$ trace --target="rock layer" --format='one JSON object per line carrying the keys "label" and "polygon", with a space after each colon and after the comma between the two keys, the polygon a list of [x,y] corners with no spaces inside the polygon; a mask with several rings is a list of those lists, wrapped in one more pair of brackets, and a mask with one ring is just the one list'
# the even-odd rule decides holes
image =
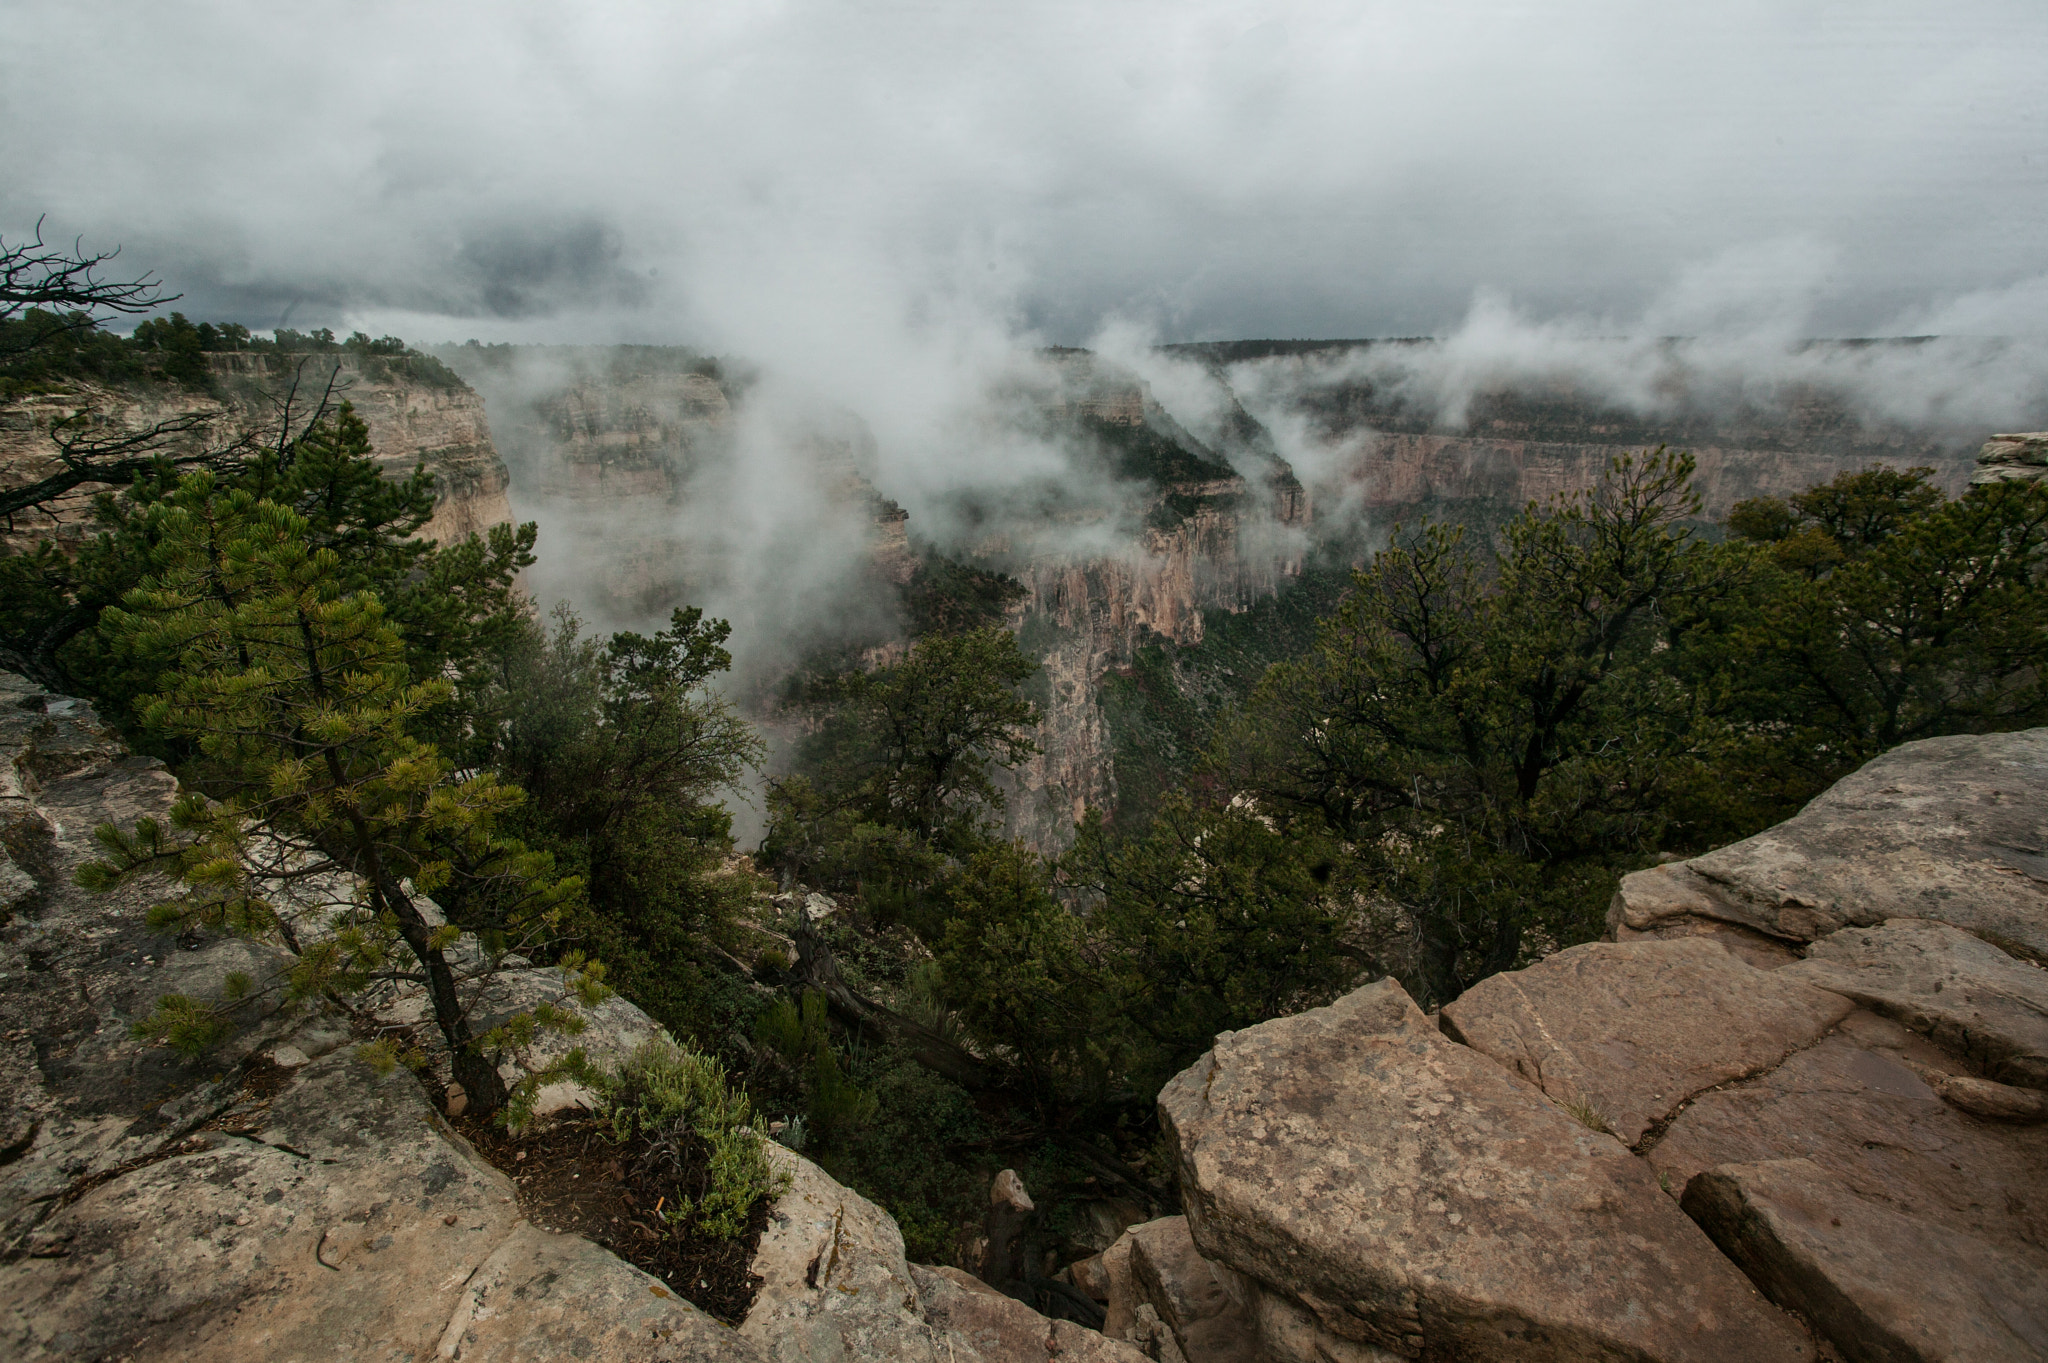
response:
{"label": "rock layer", "polygon": [[1850,926],[1873,926],[1894,918],[1925,918],[1947,923],[2018,957],[2048,962],[2048,835],[2041,812],[2048,807],[2048,730],[1936,738],[1901,745],[1841,780],[1782,825],[1683,863],[1626,876],[1608,917],[1610,932],[1616,936],[1684,930],[1687,922],[1708,919],[1797,945]]}
{"label": "rock layer", "polygon": [[1684,1207],[1774,1299],[1807,1315],[1851,1360],[1936,1359],[1967,1363],[2048,1356],[2048,1255],[2030,1255],[1900,1215],[1844,1189],[1808,1160],[1723,1165],[1692,1180],[1684,1196]]}
{"label": "rock layer", "polygon": [[1896,918],[1877,927],[1841,930],[1809,946],[1807,959],[1781,972],[1851,998],[1932,1038],[1940,1045],[1979,1064],[1992,1079],[2048,1090],[2048,969],[2017,960],[1992,945],[1944,923]]}
{"label": "rock layer", "polygon": [[[185,391],[167,383],[134,390],[109,390],[86,384],[71,392],[30,396],[0,409],[0,480],[22,483],[39,476],[56,458],[48,424],[88,406],[114,430],[135,432],[186,413],[204,418],[204,424],[181,440],[194,448],[223,447],[244,429],[275,436],[279,402],[297,384],[294,409],[302,419],[335,373],[335,401],[348,400],[366,423],[377,462],[387,477],[405,477],[422,463],[436,478],[438,503],[422,535],[445,543],[511,520],[509,474],[492,441],[482,398],[466,386],[424,381],[409,374],[405,362],[349,355],[278,356],[256,352],[208,355],[219,396]],[[17,516],[6,536],[16,544],[50,536],[63,541],[85,533],[93,496],[105,488],[88,484],[42,511]]]}

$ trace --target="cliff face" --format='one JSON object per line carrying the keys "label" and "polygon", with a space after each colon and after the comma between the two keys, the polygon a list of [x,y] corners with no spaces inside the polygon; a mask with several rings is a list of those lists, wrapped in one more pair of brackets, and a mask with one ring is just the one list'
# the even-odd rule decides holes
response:
{"label": "cliff face", "polygon": [[[1428,508],[1443,516],[1474,510],[1501,518],[1515,513],[1530,500],[1542,501],[1593,485],[1616,455],[1646,448],[1639,444],[1521,440],[1482,435],[1389,432],[1370,435],[1340,473],[1342,489],[1354,493],[1367,513],[1392,522],[1412,510]],[[1881,457],[1868,451],[1792,451],[1707,445],[1688,448],[1698,464],[1695,480],[1705,517],[1719,519],[1739,501],[1760,496],[1785,496],[1876,462],[1913,463],[1924,457],[1937,471],[1936,481],[1953,495],[1969,482],[1969,459],[1944,450]]]}
{"label": "cliff face", "polygon": [[[208,355],[220,396],[192,393],[168,384],[147,389],[112,391],[83,384],[73,393],[37,395],[0,408],[0,479],[25,483],[55,464],[55,452],[48,433],[50,424],[88,406],[98,413],[106,435],[138,431],[188,413],[203,418],[203,425],[183,436],[177,448],[222,446],[243,431],[276,432],[279,403],[297,386],[293,409],[302,415],[318,398],[338,366],[335,398],[350,401],[369,428],[371,441],[385,476],[403,477],[421,462],[436,476],[439,496],[434,517],[421,533],[439,541],[455,540],[511,519],[508,473],[494,446],[481,397],[466,386],[445,387],[409,376],[403,363],[351,355],[274,356],[254,352]],[[83,487],[44,513],[17,517],[9,538],[15,543],[83,535],[92,499],[102,486]]]}
{"label": "cliff face", "polygon": [[[1932,467],[1938,484],[1953,495],[1967,485],[1983,429],[1964,420],[1920,425],[1871,414],[1846,388],[1812,381],[1736,384],[1691,370],[1677,353],[1664,356],[1631,405],[1618,399],[1592,374],[1561,374],[1515,383],[1460,378],[1455,361],[1436,359],[1432,342],[1378,342],[1299,346],[1271,343],[1176,347],[1177,353],[1213,366],[1264,412],[1297,418],[1314,439],[1336,452],[1332,490],[1353,494],[1374,518],[1414,520],[1411,510],[1431,509],[1482,522],[1498,521],[1530,501],[1590,485],[1615,454],[1664,446],[1694,454],[1705,516],[1718,517],[1745,497],[1787,494],[1874,463]],[[1812,354],[1853,375],[1852,358],[1870,347],[1810,346]]]}
{"label": "cliff face", "polygon": [[1037,738],[1041,751],[1017,772],[1006,831],[1045,849],[1063,847],[1086,808],[1109,809],[1116,800],[1116,775],[1099,694],[1104,677],[1157,637],[1188,645],[1202,641],[1205,610],[1238,611],[1276,592],[1299,568],[1309,520],[1307,500],[1296,484],[1260,504],[1243,478],[1171,486],[1159,499],[1160,506],[1179,496],[1198,501],[1188,515],[1167,527],[1149,525],[1124,556],[1027,558],[1015,573],[1028,589],[1017,622],[1027,652],[1042,659],[1043,683],[1037,697],[1044,717]]}
{"label": "cliff face", "polygon": [[488,400],[520,510],[545,519],[552,544],[534,574],[543,601],[566,597],[604,622],[639,627],[664,622],[670,609],[688,603],[741,617],[765,595],[797,589],[777,573],[771,537],[779,532],[856,546],[884,581],[905,581],[912,566],[902,512],[873,487],[874,440],[858,421],[837,413],[818,414],[788,430],[742,430],[743,386],[691,351],[645,347],[531,347],[509,354],[461,347],[440,352]]}

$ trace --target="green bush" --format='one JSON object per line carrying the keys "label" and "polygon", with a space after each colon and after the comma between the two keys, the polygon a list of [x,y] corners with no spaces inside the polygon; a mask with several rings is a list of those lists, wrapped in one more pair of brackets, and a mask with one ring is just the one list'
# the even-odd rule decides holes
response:
{"label": "green bush", "polygon": [[[724,1239],[735,1239],[745,1232],[750,1212],[758,1201],[779,1195],[787,1180],[775,1171],[754,1128],[754,1113],[746,1091],[731,1084],[718,1061],[670,1041],[653,1041],[637,1049],[607,1086],[605,1112],[617,1141],[642,1136],[651,1143],[651,1155],[680,1175],[682,1185],[662,1213],[677,1229]],[[695,1170],[698,1143],[702,1143],[702,1171]]]}

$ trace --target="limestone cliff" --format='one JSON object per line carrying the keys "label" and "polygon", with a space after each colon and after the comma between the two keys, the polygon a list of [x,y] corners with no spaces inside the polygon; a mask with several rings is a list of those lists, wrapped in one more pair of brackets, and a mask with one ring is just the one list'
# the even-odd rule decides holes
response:
{"label": "limestone cliff", "polygon": [[[196,414],[204,424],[180,438],[179,448],[219,447],[247,430],[276,436],[280,403],[290,395],[301,418],[335,378],[334,397],[350,401],[367,425],[380,466],[388,476],[404,476],[422,462],[437,478],[438,498],[435,515],[421,533],[445,543],[511,519],[508,473],[494,446],[482,399],[465,385],[415,376],[405,359],[338,354],[292,355],[245,352],[208,355],[219,395],[198,394],[167,384],[115,391],[82,384],[73,391],[29,396],[0,408],[0,480],[29,482],[54,462],[55,452],[48,433],[51,422],[90,408],[109,434],[142,430],[173,417]],[[16,517],[8,537],[14,544],[83,534],[92,498],[103,487],[90,484],[41,513]]]}
{"label": "limestone cliff", "polygon": [[1446,380],[1422,355],[1435,343],[1413,342],[1243,343],[1174,347],[1175,352],[1215,367],[1242,392],[1260,394],[1264,407],[1300,418],[1314,437],[1336,452],[1332,491],[1352,492],[1377,520],[1412,519],[1418,511],[1494,524],[1532,501],[1590,485],[1616,453],[1665,446],[1694,454],[1705,516],[1720,517],[1737,501],[1754,496],[1781,496],[1874,463],[1933,467],[1937,483],[1953,495],[1967,485],[1982,429],[1967,422],[1921,425],[1867,415],[1845,392],[1813,382],[1777,384],[1766,392],[1726,391],[1673,359],[1636,403],[1624,403],[1580,376],[1511,383],[1473,380],[1470,391],[1455,399],[1442,389]]}

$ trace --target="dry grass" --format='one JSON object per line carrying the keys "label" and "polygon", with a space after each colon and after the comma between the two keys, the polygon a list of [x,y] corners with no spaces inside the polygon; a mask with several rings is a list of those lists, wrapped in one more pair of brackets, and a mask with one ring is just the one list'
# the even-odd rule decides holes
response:
{"label": "dry grass", "polygon": [[1560,1105],[1566,1113],[1581,1125],[1591,1130],[1605,1134],[1614,1135],[1608,1120],[1591,1099],[1583,1094],[1574,1098],[1561,1101]]}

